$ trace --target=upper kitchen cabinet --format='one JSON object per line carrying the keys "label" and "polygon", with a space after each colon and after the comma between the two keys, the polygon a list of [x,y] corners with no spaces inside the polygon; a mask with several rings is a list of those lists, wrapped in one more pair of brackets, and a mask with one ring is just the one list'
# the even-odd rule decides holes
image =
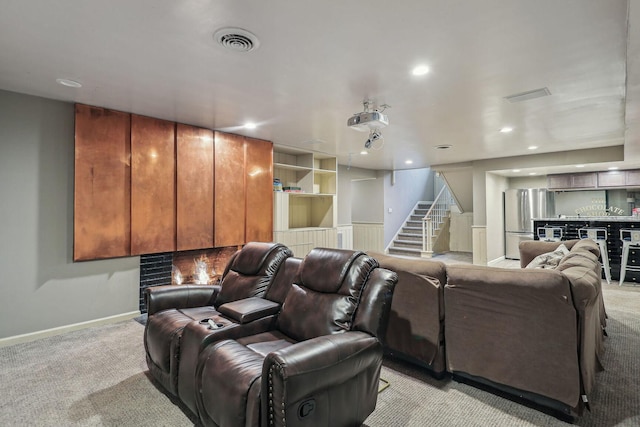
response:
{"label": "upper kitchen cabinet", "polygon": [[269,141],[250,138],[245,138],[246,201],[246,231],[245,238],[246,242],[255,241],[269,242],[273,240],[273,144]]}
{"label": "upper kitchen cabinet", "polygon": [[244,136],[225,133],[215,131],[214,136],[215,140],[214,171],[215,185],[214,224],[214,235],[215,247],[233,246],[245,244],[245,216],[246,208],[245,175],[245,151]]}
{"label": "upper kitchen cabinet", "polygon": [[626,185],[625,171],[605,171],[601,172],[598,172],[598,187],[622,187]]}
{"label": "upper kitchen cabinet", "polygon": [[74,261],[130,256],[130,153],[130,115],[126,113],[78,104],[75,107],[75,162],[74,185]]}
{"label": "upper kitchen cabinet", "polygon": [[214,144],[213,131],[186,125],[178,124],[176,130],[176,190],[177,250],[186,250],[214,247]]}
{"label": "upper kitchen cabinet", "polygon": [[548,186],[549,189],[574,189],[597,188],[597,176],[596,172],[588,172],[586,173],[565,174],[549,175],[547,176]]}
{"label": "upper kitchen cabinet", "polygon": [[132,255],[174,251],[176,247],[176,166],[175,123],[148,117],[132,115],[131,124],[131,251]]}

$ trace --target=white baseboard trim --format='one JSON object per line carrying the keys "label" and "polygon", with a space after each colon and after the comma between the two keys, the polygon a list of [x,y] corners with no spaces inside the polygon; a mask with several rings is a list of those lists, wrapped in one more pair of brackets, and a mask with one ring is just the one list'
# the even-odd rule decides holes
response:
{"label": "white baseboard trim", "polygon": [[501,257],[495,259],[488,262],[487,265],[488,266],[494,266],[499,263],[506,260],[505,256],[501,256]]}
{"label": "white baseboard trim", "polygon": [[88,321],[62,326],[35,332],[8,337],[4,338],[0,338],[0,347],[10,346],[11,345],[33,341],[40,339],[86,328],[121,322],[135,318],[141,315],[141,311],[134,311],[132,312],[124,313]]}

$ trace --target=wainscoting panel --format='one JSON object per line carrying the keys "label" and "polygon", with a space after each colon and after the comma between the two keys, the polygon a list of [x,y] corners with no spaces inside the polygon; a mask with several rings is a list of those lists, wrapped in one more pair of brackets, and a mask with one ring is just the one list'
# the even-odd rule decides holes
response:
{"label": "wainscoting panel", "polygon": [[337,238],[336,247],[340,249],[353,249],[353,226],[349,225],[337,226]]}
{"label": "wainscoting panel", "polygon": [[312,249],[316,247],[321,247],[336,248],[337,242],[337,228],[305,228],[303,229],[296,229],[284,231],[278,231],[274,232],[274,241],[281,243],[287,246],[294,252],[294,256],[299,257],[303,257]]}
{"label": "wainscoting panel", "polygon": [[473,265],[487,265],[487,252],[486,250],[487,244],[486,225],[480,226],[472,226],[473,250]]}
{"label": "wainscoting panel", "polygon": [[353,230],[353,250],[371,251],[384,252],[385,247],[384,244],[384,223],[373,223],[355,222],[352,224]]}

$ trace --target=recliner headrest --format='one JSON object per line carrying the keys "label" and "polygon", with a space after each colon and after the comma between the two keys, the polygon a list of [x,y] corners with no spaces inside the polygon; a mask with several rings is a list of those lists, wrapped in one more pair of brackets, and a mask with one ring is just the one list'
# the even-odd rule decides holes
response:
{"label": "recliner headrest", "polygon": [[[302,285],[317,292],[336,293],[340,290],[348,274],[352,276],[354,280],[357,280],[355,276],[364,275],[365,279],[371,271],[378,266],[378,262],[361,251],[321,248],[313,248],[304,259],[300,268],[300,280]],[[359,268],[352,269],[352,266]],[[362,264],[357,267],[358,263]]]}
{"label": "recliner headrest", "polygon": [[254,275],[258,273],[267,259],[274,251],[289,250],[287,247],[279,243],[253,242],[249,242],[239,252],[230,266],[230,270],[232,270],[245,275]]}

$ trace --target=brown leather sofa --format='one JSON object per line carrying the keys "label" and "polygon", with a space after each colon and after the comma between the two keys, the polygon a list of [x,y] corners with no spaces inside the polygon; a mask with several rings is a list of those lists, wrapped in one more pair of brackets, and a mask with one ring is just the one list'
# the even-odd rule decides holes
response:
{"label": "brown leather sofa", "polygon": [[[446,265],[446,278],[428,271],[427,262],[437,273],[443,266],[435,261],[419,259],[411,260],[373,254],[383,266],[398,273],[399,279],[394,295],[391,318],[386,336],[386,352],[392,354],[403,353],[410,362],[425,356],[421,351],[403,344],[403,340],[419,341],[430,336],[432,349],[435,335],[424,332],[444,329],[444,351],[447,371],[456,379],[471,382],[550,409],[557,415],[569,418],[582,414],[595,383],[595,374],[602,369],[601,358],[604,347],[603,327],[607,324],[601,290],[601,266],[598,259],[599,248],[592,240],[562,242],[571,250],[554,269],[509,269],[470,265]],[[521,244],[522,266],[526,265],[539,254],[553,251],[560,243],[531,241]],[[433,368],[432,352],[417,365]],[[437,282],[446,283],[443,293],[435,291]],[[425,326],[419,327],[421,315]]]}
{"label": "brown leather sofa", "polygon": [[[191,322],[211,318],[219,314],[218,309],[223,304],[249,297],[261,298],[266,294],[285,260],[293,255],[291,250],[282,244],[271,243],[251,242],[234,254],[228,263],[222,276],[220,285],[201,285],[161,286],[148,288],[145,294],[148,314],[144,335],[144,341],[147,364],[152,375],[172,394],[177,395],[178,377],[178,362],[180,358],[180,347],[184,328]],[[270,310],[279,310],[279,305],[275,304]]]}
{"label": "brown leather sofa", "polygon": [[[376,407],[378,382],[382,360],[382,345],[378,337],[384,334],[397,275],[379,267],[374,259],[360,252],[318,248],[311,251],[304,260],[286,258],[266,293],[266,298],[250,298],[227,302],[206,315],[220,328],[213,329],[196,318],[186,324],[181,334],[181,344],[176,347],[178,362],[177,395],[200,419],[204,425],[222,426],[313,425],[337,426],[360,425]],[[173,311],[164,304],[164,310],[151,312],[149,319],[168,317],[162,313]],[[276,303],[280,311],[265,315],[262,306]],[[155,340],[158,335],[150,335],[145,341]]]}

